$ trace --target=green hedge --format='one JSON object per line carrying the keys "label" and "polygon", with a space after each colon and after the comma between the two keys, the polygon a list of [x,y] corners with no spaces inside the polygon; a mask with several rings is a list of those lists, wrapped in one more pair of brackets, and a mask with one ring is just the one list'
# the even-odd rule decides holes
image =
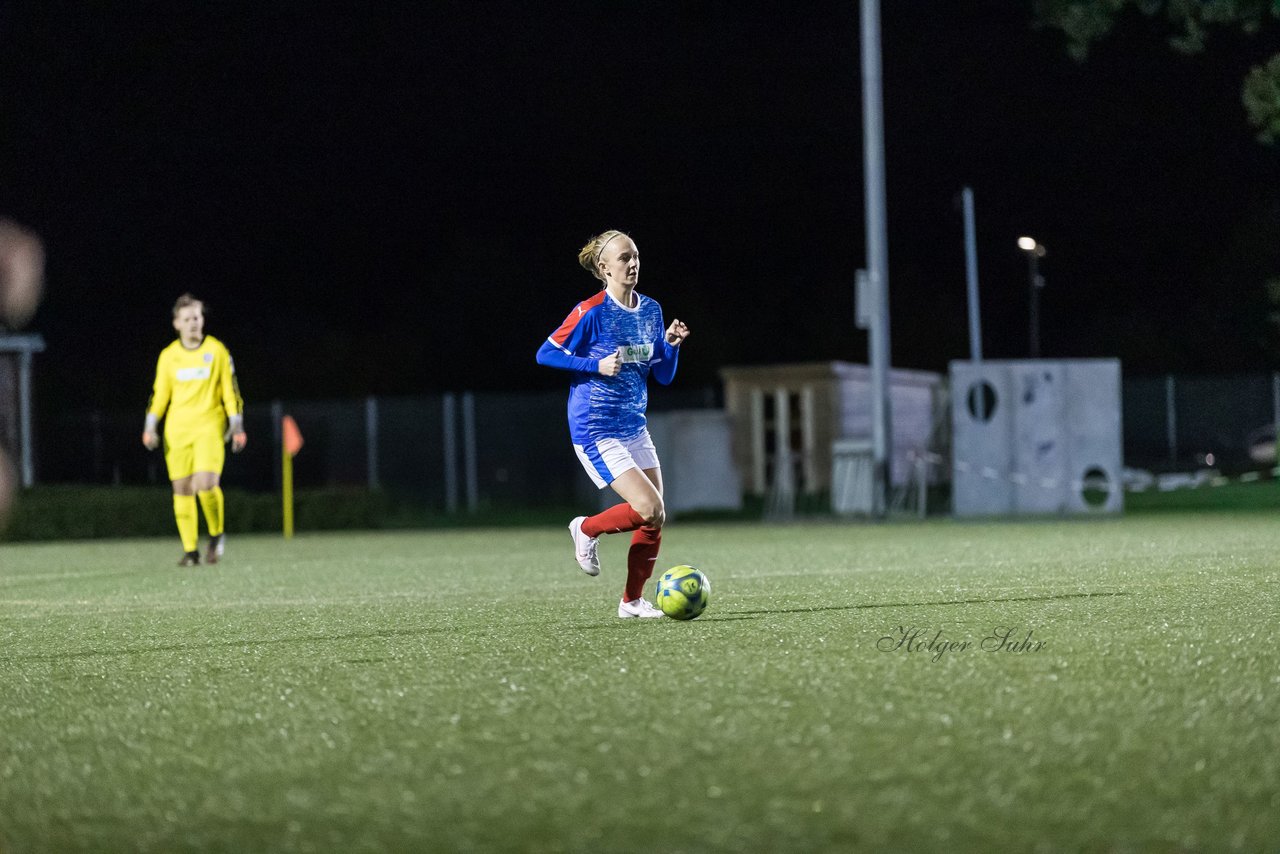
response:
{"label": "green hedge", "polygon": [[[21,541],[160,536],[176,536],[171,493],[166,487],[41,486],[21,492],[6,530],[0,531],[0,541]],[[333,530],[386,529],[562,524],[579,511],[564,507],[524,508],[485,507],[475,514],[447,514],[382,493],[358,488],[332,488],[295,491],[295,530],[299,532]],[[226,490],[226,529],[233,533],[276,532],[282,531],[282,503],[278,495]]]}
{"label": "green hedge", "polygon": [[1220,511],[1225,512],[1252,512],[1261,511],[1272,512],[1280,510],[1280,486],[1273,478],[1247,483],[1236,482],[1216,487],[1207,485],[1164,492],[1154,489],[1126,493],[1125,498],[1125,512],[1145,513],[1152,512]]}
{"label": "green hedge", "polygon": [[[175,534],[171,491],[162,487],[116,487],[50,486],[23,491],[7,528],[0,538],[9,541],[155,536]],[[393,526],[403,515],[384,494],[355,489],[300,490],[295,496],[295,529],[299,531],[373,528]],[[279,496],[230,490],[226,491],[226,529],[237,532],[279,532],[282,528],[282,505]]]}

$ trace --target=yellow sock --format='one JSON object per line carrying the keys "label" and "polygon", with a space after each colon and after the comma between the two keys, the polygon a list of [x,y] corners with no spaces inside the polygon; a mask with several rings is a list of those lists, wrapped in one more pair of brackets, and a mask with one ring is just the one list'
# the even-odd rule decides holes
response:
{"label": "yellow sock", "polygon": [[192,552],[196,550],[198,537],[198,521],[195,496],[174,494],[173,499],[174,513],[184,552]]}
{"label": "yellow sock", "polygon": [[217,536],[223,533],[224,519],[224,494],[218,485],[209,490],[197,492],[199,501],[203,511],[208,531],[211,536]]}

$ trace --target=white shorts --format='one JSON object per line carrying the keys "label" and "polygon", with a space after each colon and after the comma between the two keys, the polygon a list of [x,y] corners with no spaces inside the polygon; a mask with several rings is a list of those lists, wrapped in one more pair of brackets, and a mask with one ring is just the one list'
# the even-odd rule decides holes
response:
{"label": "white shorts", "polygon": [[614,438],[606,438],[587,445],[572,445],[585,470],[599,489],[603,489],[629,469],[655,469],[660,467],[656,450],[647,428],[638,436],[625,442]]}

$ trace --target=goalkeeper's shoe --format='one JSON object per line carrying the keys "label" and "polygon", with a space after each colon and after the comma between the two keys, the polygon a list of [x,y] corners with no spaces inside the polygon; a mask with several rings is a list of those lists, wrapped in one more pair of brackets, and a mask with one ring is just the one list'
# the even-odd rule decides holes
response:
{"label": "goalkeeper's shoe", "polygon": [[200,563],[200,559],[198,551],[191,551],[183,554],[177,565],[180,567],[198,566]]}
{"label": "goalkeeper's shoe", "polygon": [[216,536],[211,537],[205,555],[205,563],[211,565],[219,562],[224,552],[224,534],[220,534]]}

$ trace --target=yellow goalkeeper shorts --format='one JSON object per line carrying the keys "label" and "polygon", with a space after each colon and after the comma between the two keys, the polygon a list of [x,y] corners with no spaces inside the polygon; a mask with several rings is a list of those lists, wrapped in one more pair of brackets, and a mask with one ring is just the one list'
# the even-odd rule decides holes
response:
{"label": "yellow goalkeeper shorts", "polygon": [[188,477],[198,472],[211,472],[221,475],[225,459],[225,448],[221,430],[207,430],[196,435],[188,434],[175,441],[165,436],[165,459],[169,477],[171,481]]}

